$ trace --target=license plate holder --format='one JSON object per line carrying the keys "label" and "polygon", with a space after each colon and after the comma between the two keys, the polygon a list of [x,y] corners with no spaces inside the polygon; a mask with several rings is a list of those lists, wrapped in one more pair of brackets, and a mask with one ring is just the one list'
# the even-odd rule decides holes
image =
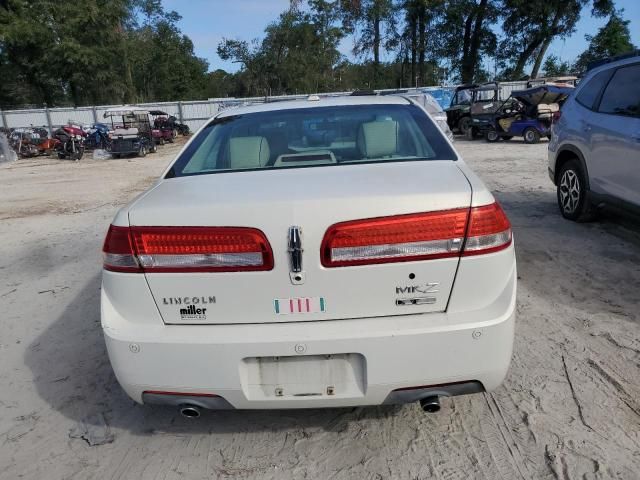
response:
{"label": "license plate holder", "polygon": [[365,360],[362,355],[354,353],[342,354],[290,356],[280,357],[255,357],[242,359],[242,367],[243,389],[250,400],[289,398],[309,398],[356,397],[363,396],[365,391]]}

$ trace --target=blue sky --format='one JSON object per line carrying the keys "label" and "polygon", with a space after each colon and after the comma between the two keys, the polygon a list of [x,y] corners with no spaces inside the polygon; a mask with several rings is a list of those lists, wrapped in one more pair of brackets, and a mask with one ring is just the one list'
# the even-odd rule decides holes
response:
{"label": "blue sky", "polygon": [[[223,37],[238,38],[244,40],[249,40],[262,37],[265,26],[277,19],[278,15],[288,7],[290,0],[163,0],[163,4],[167,10],[175,10],[183,17],[180,23],[181,30],[194,41],[196,55],[208,59],[211,70],[222,68],[228,71],[236,71],[238,66],[229,62],[224,62],[217,56],[216,47]],[[606,19],[591,18],[589,8],[584,11],[578,24],[576,33],[567,39],[553,41],[548,53],[557,55],[564,60],[573,61],[587,46],[585,34],[595,34],[600,27],[604,25]],[[617,8],[625,8],[624,17],[631,21],[630,28],[633,43],[640,47],[640,0],[616,0]],[[352,39],[348,38],[343,41],[340,47],[341,52],[351,59]]]}

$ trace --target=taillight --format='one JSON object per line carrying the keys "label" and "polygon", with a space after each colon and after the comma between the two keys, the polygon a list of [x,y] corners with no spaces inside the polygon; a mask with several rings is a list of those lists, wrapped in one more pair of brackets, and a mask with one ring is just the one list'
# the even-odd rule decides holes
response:
{"label": "taillight", "polygon": [[128,227],[122,227],[111,225],[106,236],[103,248],[103,262],[104,269],[119,272],[140,272],[141,268],[135,256],[131,241],[130,230]]}
{"label": "taillight", "polygon": [[468,213],[468,209],[452,210],[378,218],[345,222],[333,225],[326,233],[321,246],[321,262],[326,267],[333,267],[421,260],[458,256],[463,242]]}
{"label": "taillight", "polygon": [[501,250],[506,248],[511,244],[512,238],[511,224],[500,206],[497,202],[490,205],[471,208],[469,219],[469,225],[466,238],[463,255],[475,255],[489,253]]}
{"label": "taillight", "polygon": [[558,110],[558,111],[553,112],[552,117],[552,122],[553,124],[558,123],[562,115],[562,112]]}
{"label": "taillight", "polygon": [[[273,266],[273,256],[271,248],[264,234],[259,229],[236,227],[119,227],[111,226],[105,242],[105,269],[118,271],[173,272],[214,272],[237,271],[256,271],[271,270]],[[110,249],[109,237],[123,238],[126,234],[130,248],[126,262],[134,261],[139,266],[135,271],[129,262],[123,267],[122,251],[125,241],[120,239],[116,246],[123,246],[117,251]]]}
{"label": "taillight", "polygon": [[495,203],[487,206],[404,215],[352,221],[335,224],[328,229],[321,246],[321,262],[324,267],[337,267],[434,259],[467,255],[475,255],[494,252],[508,247],[512,240],[510,223],[499,204]]}

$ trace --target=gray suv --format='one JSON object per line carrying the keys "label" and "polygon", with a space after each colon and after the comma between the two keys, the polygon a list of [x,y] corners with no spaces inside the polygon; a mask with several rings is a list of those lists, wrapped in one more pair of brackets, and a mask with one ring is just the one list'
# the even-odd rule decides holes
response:
{"label": "gray suv", "polygon": [[605,207],[640,214],[640,50],[632,54],[605,61],[590,70],[556,116],[548,149],[549,174],[557,189],[557,198],[561,213],[565,218],[576,221],[587,221],[593,218],[598,209]]}

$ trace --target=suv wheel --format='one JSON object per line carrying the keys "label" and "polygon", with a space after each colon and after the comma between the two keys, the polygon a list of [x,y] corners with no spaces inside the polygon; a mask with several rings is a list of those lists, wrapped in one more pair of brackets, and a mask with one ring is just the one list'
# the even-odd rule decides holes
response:
{"label": "suv wheel", "polygon": [[586,176],[578,160],[572,159],[563,164],[558,175],[557,192],[557,199],[560,210],[563,217],[569,220],[583,222],[592,220],[594,216],[587,194],[586,181]]}

